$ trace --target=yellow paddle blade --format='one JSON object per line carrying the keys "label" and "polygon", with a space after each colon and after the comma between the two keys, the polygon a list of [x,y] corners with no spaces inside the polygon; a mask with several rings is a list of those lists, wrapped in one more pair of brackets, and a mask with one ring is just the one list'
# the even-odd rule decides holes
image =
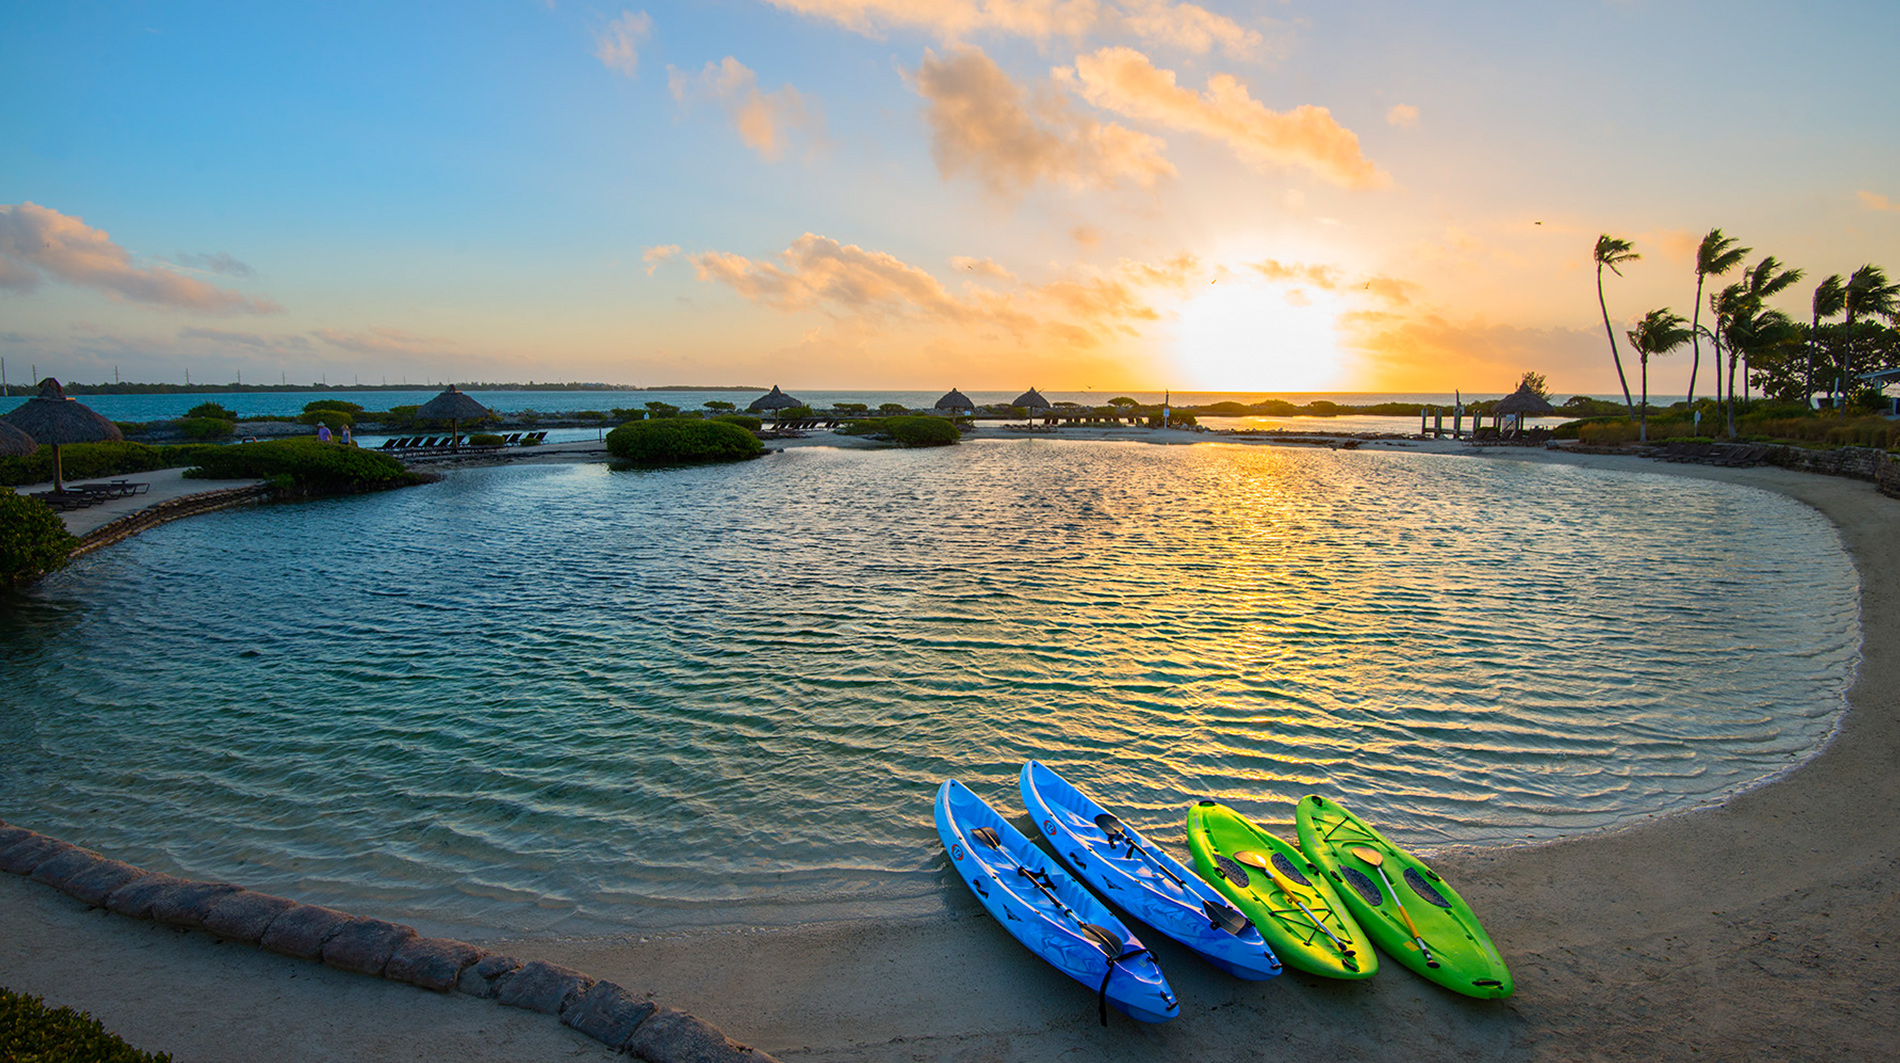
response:
{"label": "yellow paddle blade", "polygon": [[1242,850],[1234,853],[1232,858],[1241,863],[1263,870],[1272,871],[1271,861],[1267,855],[1255,850]]}
{"label": "yellow paddle blade", "polygon": [[1384,861],[1384,856],[1377,850],[1363,846],[1353,846],[1348,848],[1348,852],[1370,866],[1377,867],[1381,866]]}

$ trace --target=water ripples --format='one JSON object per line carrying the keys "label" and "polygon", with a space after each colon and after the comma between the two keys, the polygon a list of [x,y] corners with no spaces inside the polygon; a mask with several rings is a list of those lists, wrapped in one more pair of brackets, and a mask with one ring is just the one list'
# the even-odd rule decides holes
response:
{"label": "water ripples", "polygon": [[1021,760],[1042,758],[1157,839],[1177,838],[1184,805],[1208,795],[1281,825],[1300,794],[1326,789],[1416,845],[1493,844],[1552,838],[1712,800],[1796,764],[1831,732],[1858,659],[1857,582],[1836,535],[1820,515],[1784,497],[1733,485],[1511,462],[1235,447],[1172,448],[1027,440],[918,452],[796,450],[738,467],[622,473],[587,465],[462,470],[425,489],[218,513],[153,530],[0,603],[9,694],[0,711],[0,814],[143,863],[445,927],[545,931],[901,912],[935,907],[944,888],[928,803],[937,781],[954,775],[1009,809]]}

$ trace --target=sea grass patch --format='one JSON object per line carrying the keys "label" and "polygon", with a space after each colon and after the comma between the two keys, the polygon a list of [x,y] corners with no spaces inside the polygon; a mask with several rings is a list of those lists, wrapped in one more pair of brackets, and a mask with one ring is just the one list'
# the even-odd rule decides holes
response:
{"label": "sea grass patch", "polygon": [[321,958],[327,966],[367,975],[381,975],[390,958],[402,943],[418,935],[414,928],[377,919],[360,917],[346,924],[322,944]]}
{"label": "sea grass patch", "polygon": [[325,942],[353,918],[345,913],[322,906],[299,904],[285,911],[274,920],[259,940],[259,944],[268,951],[309,960],[319,960]]}
{"label": "sea grass patch", "polygon": [[562,1023],[611,1047],[620,1048],[658,1007],[652,1002],[638,997],[615,983],[600,980],[588,989],[573,1005],[562,1012],[560,1018]]}
{"label": "sea grass patch", "polygon": [[143,869],[81,849],[74,849],[61,854],[42,864],[32,873],[34,879],[88,905],[102,905],[109,894],[132,881],[147,874]]}
{"label": "sea grass patch", "polygon": [[220,937],[253,945],[257,945],[273,921],[297,904],[290,899],[263,893],[246,890],[219,898],[205,916],[202,928]]}
{"label": "sea grass patch", "polygon": [[29,832],[29,836],[19,840],[0,853],[0,871],[23,875],[29,875],[43,863],[62,852],[74,848],[71,844],[49,836]]}
{"label": "sea grass patch", "polygon": [[133,880],[113,891],[105,899],[105,907],[112,912],[134,918],[150,919],[152,907],[164,890],[170,887],[192,884],[190,880],[162,873],[151,873]]}
{"label": "sea grass patch", "polygon": [[540,961],[531,961],[496,984],[495,999],[502,1004],[557,1016],[593,985],[594,979],[572,969]]}
{"label": "sea grass patch", "polygon": [[510,956],[495,954],[483,956],[476,964],[462,972],[456,987],[462,993],[484,999],[492,998],[496,995],[497,983],[510,977],[522,967],[522,961]]}
{"label": "sea grass patch", "polygon": [[150,910],[150,917],[155,921],[169,925],[196,928],[202,927],[209,912],[224,898],[241,891],[242,887],[228,883],[190,881],[161,889],[155,897]]}
{"label": "sea grass patch", "polygon": [[725,1037],[716,1027],[693,1015],[672,1008],[658,1007],[652,1015],[643,1021],[624,1045],[626,1051],[652,1063],[778,1063],[773,1057]]}

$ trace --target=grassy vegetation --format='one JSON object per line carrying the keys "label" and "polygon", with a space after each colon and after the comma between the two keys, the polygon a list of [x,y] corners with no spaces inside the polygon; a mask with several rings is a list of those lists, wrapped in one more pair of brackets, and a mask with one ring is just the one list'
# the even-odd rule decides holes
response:
{"label": "grassy vegetation", "polygon": [[961,434],[956,424],[944,418],[925,416],[896,416],[885,418],[882,422],[882,431],[901,447],[943,446],[958,443]]}
{"label": "grassy vegetation", "polygon": [[398,460],[369,450],[322,443],[313,439],[299,438],[256,442],[231,446],[205,448],[185,475],[190,478],[213,479],[270,479],[291,494],[328,494],[380,489],[426,482],[426,478],[410,471]]}
{"label": "grassy vegetation", "polygon": [[47,1007],[40,997],[18,994],[0,987],[0,1061],[7,1063],[170,1063],[171,1055],[134,1049],[86,1013],[63,1007]]}
{"label": "grassy vegetation", "polygon": [[705,420],[663,417],[658,419],[628,422],[607,433],[606,444],[610,453],[621,461],[650,466],[734,461],[757,457],[764,451],[763,444],[750,432],[738,425],[722,420]]}
{"label": "grassy vegetation", "polygon": [[[1737,419],[1737,438],[1752,442],[1783,442],[1824,447],[1861,446],[1892,450],[1900,449],[1900,423],[1874,414],[1843,418],[1826,411],[1805,411],[1799,406],[1765,404]],[[1706,412],[1700,428],[1679,407],[1664,414],[1651,413],[1647,432],[1650,443],[1696,438],[1708,441],[1728,441],[1727,432]],[[1639,426],[1626,417],[1569,422],[1555,429],[1558,438],[1575,438],[1589,446],[1614,446],[1638,442]]]}

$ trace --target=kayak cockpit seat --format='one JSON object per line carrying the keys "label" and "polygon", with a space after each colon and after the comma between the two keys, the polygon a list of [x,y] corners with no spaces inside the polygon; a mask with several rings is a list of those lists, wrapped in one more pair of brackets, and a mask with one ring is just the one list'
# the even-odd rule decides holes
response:
{"label": "kayak cockpit seat", "polygon": [[1341,872],[1346,883],[1352,887],[1369,906],[1378,907],[1383,904],[1384,896],[1378,884],[1356,869],[1349,867],[1342,867]]}
{"label": "kayak cockpit seat", "polygon": [[1408,886],[1422,899],[1434,906],[1446,909],[1451,908],[1451,903],[1445,898],[1414,868],[1409,866],[1405,868],[1403,876]]}

